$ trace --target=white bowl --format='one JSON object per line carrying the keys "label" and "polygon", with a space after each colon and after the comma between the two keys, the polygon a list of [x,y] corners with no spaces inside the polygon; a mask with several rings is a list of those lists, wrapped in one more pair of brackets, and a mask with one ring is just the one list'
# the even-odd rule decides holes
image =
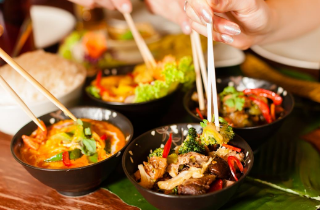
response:
{"label": "white bowl", "polygon": [[[13,135],[22,127],[26,124],[32,120],[27,115],[18,105],[14,105],[2,106],[0,104],[0,131],[8,134]],[[84,80],[75,88],[69,92],[56,98],[68,108],[77,105],[82,93],[82,88],[85,81],[85,76]],[[28,106],[34,114],[38,117],[50,112],[60,109],[55,106],[52,102],[46,99],[45,101],[41,101],[33,103]]]}

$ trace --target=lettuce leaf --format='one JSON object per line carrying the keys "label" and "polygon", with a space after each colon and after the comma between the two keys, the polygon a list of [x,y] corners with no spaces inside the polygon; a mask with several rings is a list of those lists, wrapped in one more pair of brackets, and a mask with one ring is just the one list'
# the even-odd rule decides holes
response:
{"label": "lettuce leaf", "polygon": [[195,74],[193,65],[191,57],[187,56],[180,59],[179,63],[172,62],[166,63],[162,72],[165,77],[165,81],[156,80],[150,84],[140,84],[135,90],[135,101],[136,103],[148,101],[160,98],[170,93],[176,89],[179,83],[183,84],[190,87],[195,80]]}

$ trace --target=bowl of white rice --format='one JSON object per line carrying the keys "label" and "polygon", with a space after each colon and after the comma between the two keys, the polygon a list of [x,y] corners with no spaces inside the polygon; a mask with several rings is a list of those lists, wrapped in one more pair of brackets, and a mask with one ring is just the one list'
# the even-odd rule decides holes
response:
{"label": "bowl of white rice", "polygon": [[[75,106],[78,102],[81,96],[82,91],[82,87],[85,81],[86,75],[86,70],[81,66],[56,55],[39,50],[37,51],[29,52],[22,55],[15,59],[17,63],[21,65],[27,72],[37,80],[63,104],[67,107]],[[59,109],[50,101],[39,91],[18,73],[8,65],[5,65],[0,68],[0,74],[22,99],[37,117],[47,113]],[[12,135],[31,120],[24,112],[11,96],[0,86],[0,131]]]}

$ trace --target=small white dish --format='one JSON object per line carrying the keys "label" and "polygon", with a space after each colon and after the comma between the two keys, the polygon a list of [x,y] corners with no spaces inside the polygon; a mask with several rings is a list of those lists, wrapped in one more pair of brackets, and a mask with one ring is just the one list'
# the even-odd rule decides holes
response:
{"label": "small white dish", "polygon": [[251,47],[253,51],[263,57],[275,62],[286,65],[296,67],[314,70],[320,70],[320,28],[319,28],[309,33],[297,38],[271,44],[263,45],[262,46],[258,45]]}
{"label": "small white dish", "polygon": [[31,7],[31,16],[33,24],[33,30],[36,48],[44,48],[52,45],[58,43],[62,39],[70,32],[73,30],[76,23],[74,16],[72,14],[65,10],[54,7],[46,6],[40,6],[36,5]]}

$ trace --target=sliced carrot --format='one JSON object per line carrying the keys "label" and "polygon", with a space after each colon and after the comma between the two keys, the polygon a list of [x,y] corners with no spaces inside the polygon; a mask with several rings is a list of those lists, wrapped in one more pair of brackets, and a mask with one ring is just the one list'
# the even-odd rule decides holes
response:
{"label": "sliced carrot", "polygon": [[241,152],[241,149],[230,145],[224,144],[221,145],[229,149],[233,150],[237,152]]}
{"label": "sliced carrot", "polygon": [[273,121],[276,120],[275,111],[275,105],[273,102],[270,106],[271,117]]}

